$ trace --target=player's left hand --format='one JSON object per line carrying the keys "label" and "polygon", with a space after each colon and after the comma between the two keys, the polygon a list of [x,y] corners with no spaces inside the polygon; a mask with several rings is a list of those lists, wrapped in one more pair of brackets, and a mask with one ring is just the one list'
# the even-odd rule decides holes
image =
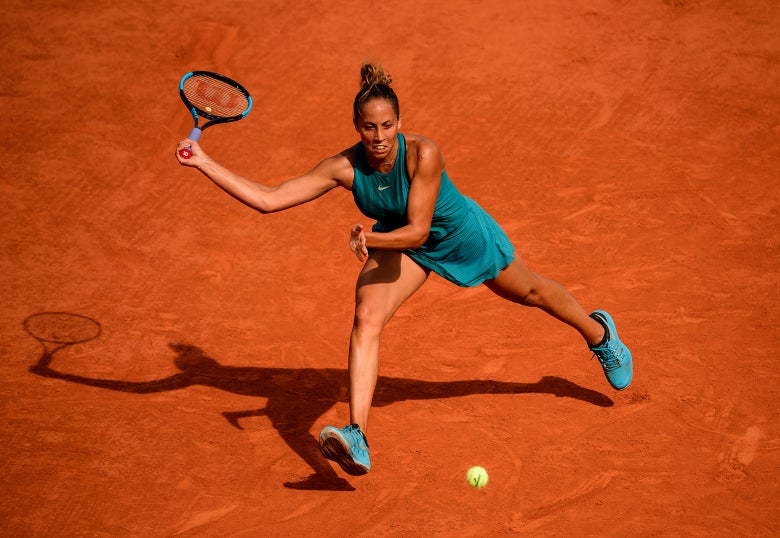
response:
{"label": "player's left hand", "polygon": [[355,224],[351,229],[349,244],[350,250],[357,256],[358,260],[363,261],[368,257],[368,253],[366,245],[366,237],[361,224]]}

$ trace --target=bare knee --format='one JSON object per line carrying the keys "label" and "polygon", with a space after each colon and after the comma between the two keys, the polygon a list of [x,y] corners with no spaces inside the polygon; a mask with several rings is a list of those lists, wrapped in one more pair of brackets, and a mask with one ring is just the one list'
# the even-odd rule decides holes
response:
{"label": "bare knee", "polygon": [[530,286],[521,300],[520,304],[531,307],[540,307],[543,303],[542,299],[543,295],[540,288],[543,284],[539,281]]}
{"label": "bare knee", "polygon": [[522,300],[521,304],[528,306],[535,307],[547,310],[554,304],[558,302],[569,293],[557,282],[538,275],[533,275],[533,280]]}
{"label": "bare knee", "polygon": [[379,308],[368,301],[363,301],[356,304],[353,325],[353,332],[365,336],[378,336],[382,331],[387,322],[385,313]]}
{"label": "bare knee", "polygon": [[494,280],[485,283],[489,289],[501,297],[522,305],[532,307],[541,307],[544,303],[544,289],[546,285],[545,279],[533,273],[527,272],[521,278]]}

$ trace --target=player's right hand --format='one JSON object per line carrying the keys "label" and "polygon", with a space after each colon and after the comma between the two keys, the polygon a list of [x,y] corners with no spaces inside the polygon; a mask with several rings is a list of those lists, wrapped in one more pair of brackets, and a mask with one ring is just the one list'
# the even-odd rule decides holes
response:
{"label": "player's right hand", "polygon": [[[175,153],[176,158],[181,165],[198,168],[207,161],[207,156],[198,143],[188,138],[186,138],[178,143]],[[191,155],[188,158],[183,156],[180,151],[186,148],[189,150]]]}

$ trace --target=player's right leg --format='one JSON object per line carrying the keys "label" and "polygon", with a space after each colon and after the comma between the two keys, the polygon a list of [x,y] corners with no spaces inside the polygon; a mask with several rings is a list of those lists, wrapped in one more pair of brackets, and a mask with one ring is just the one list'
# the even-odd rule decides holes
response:
{"label": "player's right leg", "polygon": [[365,436],[371,404],[378,374],[379,341],[382,330],[397,310],[426,280],[430,271],[421,267],[400,251],[373,251],[366,262],[357,280],[355,314],[350,340],[349,357],[350,405],[350,424],[344,428],[326,427],[320,432],[320,449],[324,456],[336,462],[349,474],[365,474],[370,468],[368,445]]}

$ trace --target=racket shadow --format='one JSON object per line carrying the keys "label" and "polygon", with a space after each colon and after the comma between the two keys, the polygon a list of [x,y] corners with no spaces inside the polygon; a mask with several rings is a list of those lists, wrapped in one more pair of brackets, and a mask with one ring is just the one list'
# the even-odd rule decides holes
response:
{"label": "racket shadow", "polygon": [[[196,346],[176,343],[168,345],[175,355],[173,361],[180,372],[163,378],[147,381],[129,381],[93,378],[59,371],[52,367],[52,351],[45,351],[37,363],[29,367],[29,371],[37,375],[104,389],[137,394],[149,394],[183,389],[194,386],[206,386],[240,395],[266,398],[266,407],[252,410],[222,412],[226,420],[232,427],[244,430],[244,420],[254,417],[266,417],[284,441],[312,470],[312,475],[298,482],[287,482],[283,486],[294,489],[333,490],[355,490],[346,480],[340,477],[321,455],[310,430],[329,409],[338,403],[347,402],[347,371],[343,369],[240,367],[223,365]],[[379,376],[373,406],[387,406],[401,401],[450,398],[479,394],[546,394],[575,399],[601,407],[610,407],[615,403],[602,393],[582,387],[565,379],[548,376],[535,383],[523,383],[487,380],[433,381]]]}

